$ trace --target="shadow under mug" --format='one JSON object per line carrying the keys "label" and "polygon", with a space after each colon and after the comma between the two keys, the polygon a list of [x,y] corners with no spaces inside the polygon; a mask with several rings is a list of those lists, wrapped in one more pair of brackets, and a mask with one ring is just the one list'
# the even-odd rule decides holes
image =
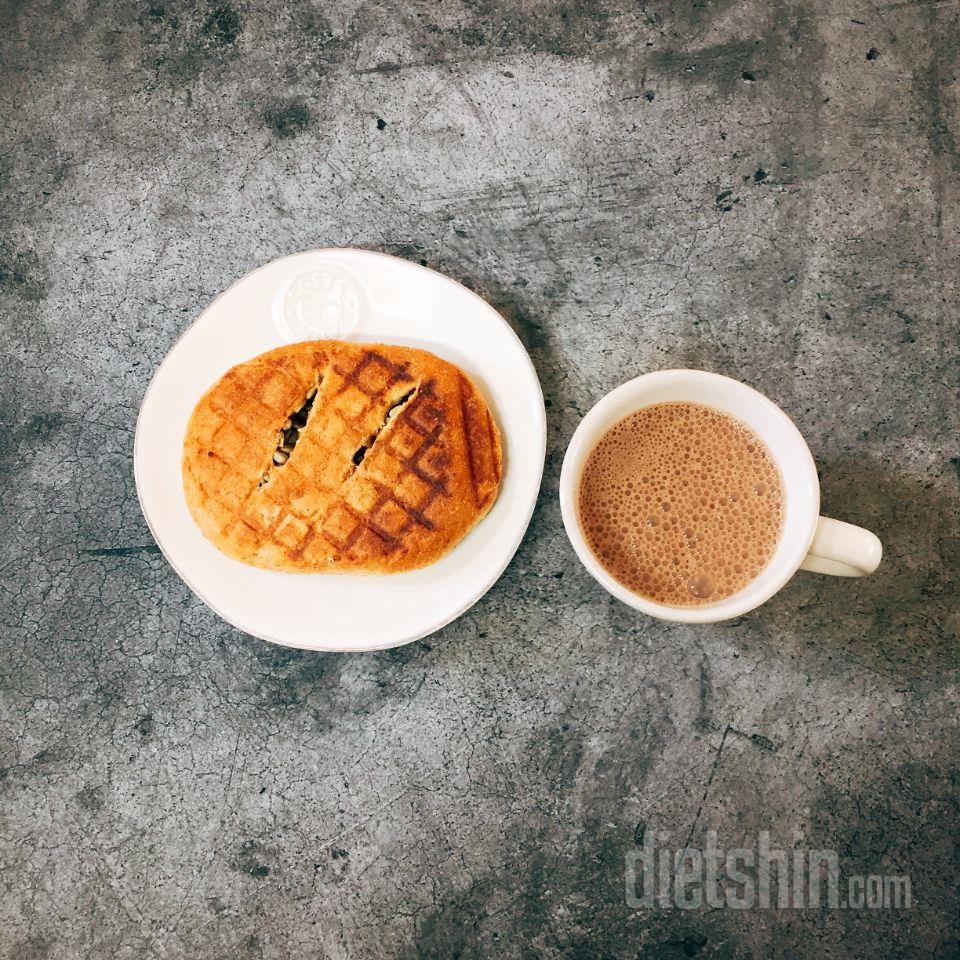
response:
{"label": "shadow under mug", "polygon": [[[820,492],[818,476],[811,452],[796,426],[778,406],[751,387],[725,376],[697,370],[668,370],[643,375],[620,386],[600,400],[581,421],[567,448],[560,477],[560,505],[567,535],[583,565],[611,594],[633,607],[655,617],[680,622],[713,622],[734,618],[754,609],[779,591],[798,569],[842,576],[863,576],[875,571],[883,555],[879,539],[870,531],[841,521],[819,516]],[[716,602],[691,607],[669,606],[641,596],[620,583],[604,568],[587,543],[579,516],[579,485],[586,460],[600,438],[611,426],[638,410],[649,405],[677,401],[694,402],[724,411],[752,429],[764,441],[780,470],[785,499],[784,518],[780,538],[771,560],[755,579],[739,592]]]}

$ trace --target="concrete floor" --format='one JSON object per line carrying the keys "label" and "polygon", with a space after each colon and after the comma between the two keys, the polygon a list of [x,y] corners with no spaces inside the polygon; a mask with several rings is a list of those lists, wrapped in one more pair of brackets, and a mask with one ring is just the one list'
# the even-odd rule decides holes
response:
{"label": "concrete floor", "polygon": [[[958,570],[960,566],[958,242],[960,238],[960,6],[947,2],[590,2],[290,3],[8,3],[0,5],[0,305],[2,309],[0,651],[0,955],[6,958],[559,957],[958,957]],[[467,614],[427,641],[377,656],[311,655],[275,648],[230,629],[191,595],[157,551],[139,512],[130,465],[135,416],[150,375],[179,334],[215,294],[251,268],[282,254],[320,245],[361,245],[427,263],[479,291],[507,317],[531,353],[547,396],[550,436],[542,498],[528,535],[504,578]],[[744,379],[783,405],[807,436],[822,472],[824,511],[876,529],[887,546],[882,570],[860,583],[801,575],[758,613],[715,627],[676,627],[648,619],[610,599],[579,567],[561,529],[556,486],[564,447],[582,414],[609,388],[644,371],[677,366],[704,367]],[[911,910],[637,908],[626,903],[625,859],[650,834],[667,847],[702,847],[710,830],[721,847],[753,846],[766,830],[775,846],[836,850],[842,875],[910,875]]]}

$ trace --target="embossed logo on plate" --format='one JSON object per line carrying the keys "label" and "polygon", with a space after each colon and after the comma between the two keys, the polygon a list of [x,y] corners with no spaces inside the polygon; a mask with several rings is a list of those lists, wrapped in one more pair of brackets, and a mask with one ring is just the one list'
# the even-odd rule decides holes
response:
{"label": "embossed logo on plate", "polygon": [[359,324],[362,310],[363,294],[359,284],[350,273],[334,265],[326,265],[312,268],[295,276],[281,293],[274,313],[281,332],[293,342],[314,338],[341,337],[351,333]]}

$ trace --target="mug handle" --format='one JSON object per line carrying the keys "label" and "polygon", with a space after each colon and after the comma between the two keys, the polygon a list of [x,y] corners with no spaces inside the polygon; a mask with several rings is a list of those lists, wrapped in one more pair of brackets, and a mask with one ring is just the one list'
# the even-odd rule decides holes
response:
{"label": "mug handle", "polygon": [[820,515],[809,551],[800,565],[800,569],[825,574],[849,577],[863,577],[875,571],[882,559],[882,546],[880,540],[872,532],[852,524],[826,517]]}

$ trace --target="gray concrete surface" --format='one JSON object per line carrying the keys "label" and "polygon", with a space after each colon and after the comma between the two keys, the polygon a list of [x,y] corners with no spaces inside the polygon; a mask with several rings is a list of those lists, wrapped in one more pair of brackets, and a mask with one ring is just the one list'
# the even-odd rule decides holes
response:
{"label": "gray concrete surface", "polygon": [[[957,957],[958,567],[960,544],[957,288],[960,167],[960,6],[950,2],[628,2],[252,3],[7,3],[0,6],[0,302],[2,309],[0,756],[0,955],[5,958],[280,957]],[[218,291],[264,260],[312,246],[349,244],[391,252],[438,268],[483,294],[508,317],[533,356],[546,393],[551,434],[542,497],[528,536],[504,577],[472,611],[427,641],[377,656],[314,655],[273,648],[230,629],[191,595],[158,553],[137,508],[130,458],[136,411],[151,374],[183,328]],[[888,550],[881,572],[861,583],[802,575],[759,612],[720,626],[690,629],[651,621],[608,598],[579,567],[562,532],[556,493],[562,451],[582,413],[611,386],[644,371],[685,364],[745,378],[784,406],[808,437],[823,474],[824,511],[877,529]],[[670,847],[702,847],[710,830],[721,847],[753,846],[765,830],[775,846],[835,849],[842,875],[910,875],[911,910],[632,908],[625,900],[625,858],[648,833]]]}

